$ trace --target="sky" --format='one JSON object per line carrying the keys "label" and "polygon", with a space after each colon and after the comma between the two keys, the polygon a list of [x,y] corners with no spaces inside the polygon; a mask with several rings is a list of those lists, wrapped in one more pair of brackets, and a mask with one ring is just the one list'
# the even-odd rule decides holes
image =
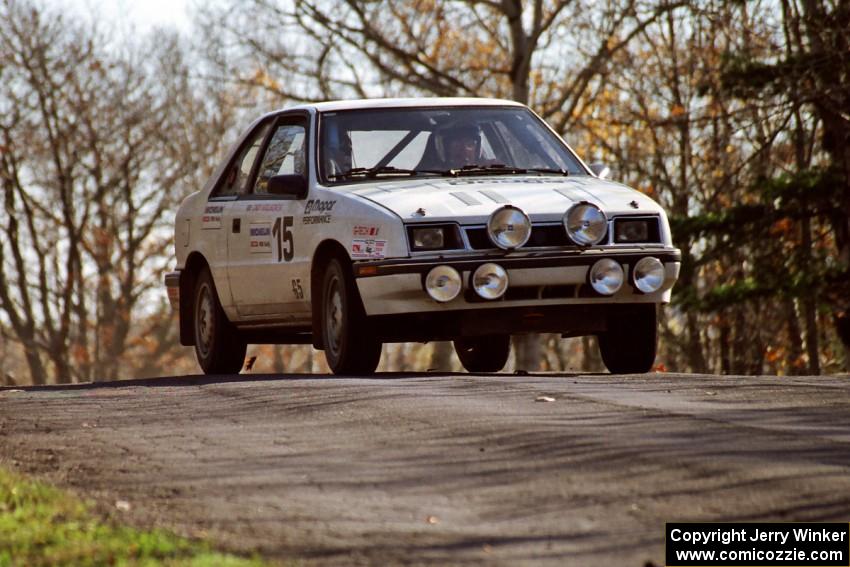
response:
{"label": "sky", "polygon": [[139,32],[144,33],[156,26],[171,26],[183,31],[188,31],[190,27],[190,17],[189,12],[193,0],[53,0],[58,6],[65,7],[83,16],[88,17],[92,14],[97,14],[100,19],[109,26],[113,25],[120,29],[129,24]]}

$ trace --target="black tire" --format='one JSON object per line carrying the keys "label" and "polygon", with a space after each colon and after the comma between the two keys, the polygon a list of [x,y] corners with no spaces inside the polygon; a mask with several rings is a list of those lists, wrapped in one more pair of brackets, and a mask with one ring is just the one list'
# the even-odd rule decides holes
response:
{"label": "black tire", "polygon": [[454,340],[454,346],[459,359],[466,370],[470,372],[499,372],[504,368],[510,353],[510,335],[497,335],[493,336],[477,337]]}
{"label": "black tire", "polygon": [[336,374],[373,374],[381,357],[382,343],[375,338],[369,327],[363,307],[350,272],[337,258],[331,258],[323,273],[321,293],[321,325],[325,356],[329,367]]}
{"label": "black tire", "polygon": [[614,374],[633,374],[651,372],[656,357],[657,335],[656,305],[652,304],[624,306],[621,310],[614,307],[614,314],[609,317],[609,330],[598,335],[598,341],[601,357],[608,370]]}
{"label": "black tire", "polygon": [[236,374],[243,368],[247,346],[245,342],[240,339],[236,330],[227,318],[220,304],[213,279],[208,268],[204,268],[196,281],[193,298],[193,327],[196,357],[205,374]]}

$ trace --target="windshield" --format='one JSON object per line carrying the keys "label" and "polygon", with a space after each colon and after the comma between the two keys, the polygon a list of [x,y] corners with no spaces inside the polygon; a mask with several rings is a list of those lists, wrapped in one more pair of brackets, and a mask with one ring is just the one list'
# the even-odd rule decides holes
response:
{"label": "windshield", "polygon": [[565,175],[586,173],[574,155],[534,114],[522,107],[443,107],[439,108],[405,108],[325,112],[320,115],[320,172],[323,182],[330,184],[345,183],[365,178],[426,175],[501,174],[524,173]]}

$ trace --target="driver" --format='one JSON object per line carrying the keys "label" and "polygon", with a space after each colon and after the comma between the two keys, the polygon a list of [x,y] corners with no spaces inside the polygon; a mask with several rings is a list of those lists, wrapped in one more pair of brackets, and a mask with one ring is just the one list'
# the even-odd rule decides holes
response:
{"label": "driver", "polygon": [[352,146],[349,133],[341,130],[338,125],[332,122],[327,134],[327,146],[325,154],[325,166],[328,172],[332,175],[338,175],[352,170]]}
{"label": "driver", "polygon": [[482,165],[481,152],[481,133],[478,126],[470,122],[462,122],[446,128],[439,132],[436,140],[438,151],[441,156],[446,167],[452,169],[459,169],[464,166],[475,165]]}

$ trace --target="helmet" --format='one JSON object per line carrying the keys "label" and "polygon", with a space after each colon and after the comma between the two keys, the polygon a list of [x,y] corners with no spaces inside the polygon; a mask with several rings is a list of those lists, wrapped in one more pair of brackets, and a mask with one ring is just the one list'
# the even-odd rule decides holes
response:
{"label": "helmet", "polygon": [[435,139],[435,144],[438,154],[443,161],[447,163],[457,161],[458,157],[452,155],[453,144],[464,141],[474,145],[474,150],[473,159],[477,159],[480,155],[481,145],[481,132],[479,127],[473,123],[468,121],[464,121],[445,126],[436,132]]}

